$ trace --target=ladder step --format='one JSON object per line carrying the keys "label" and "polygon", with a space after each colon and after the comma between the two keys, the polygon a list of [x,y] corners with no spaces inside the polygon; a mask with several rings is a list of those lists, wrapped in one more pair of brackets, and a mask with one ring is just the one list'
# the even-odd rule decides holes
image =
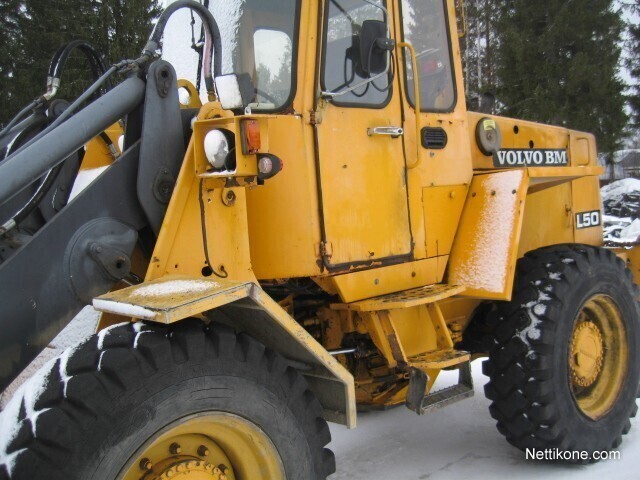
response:
{"label": "ladder step", "polygon": [[465,385],[456,385],[433,393],[425,397],[424,401],[422,405],[420,414],[423,415],[470,397],[474,396],[474,389]]}
{"label": "ladder step", "polygon": [[411,369],[409,391],[407,396],[406,405],[409,409],[414,411],[419,415],[423,415],[470,397],[474,396],[474,389],[470,361],[467,361],[460,366],[458,384],[426,395],[424,393],[427,382],[427,377],[423,370],[414,367]]}
{"label": "ladder step", "polygon": [[407,359],[407,363],[411,367],[417,368],[421,370],[436,369],[443,369],[462,364],[470,361],[471,357],[469,352],[459,350],[449,349],[425,353],[414,356]]}

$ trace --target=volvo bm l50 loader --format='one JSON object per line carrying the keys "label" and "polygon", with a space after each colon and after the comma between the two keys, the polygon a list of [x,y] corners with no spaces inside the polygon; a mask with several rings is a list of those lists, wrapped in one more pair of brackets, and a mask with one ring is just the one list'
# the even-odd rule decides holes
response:
{"label": "volvo bm l50 loader", "polygon": [[[0,205],[13,205],[53,168],[80,154],[79,178],[101,165],[100,175],[72,199],[55,182],[48,188],[62,199],[51,216],[42,215],[52,200],[32,211],[43,221],[35,228],[6,210],[0,248],[0,379],[3,389],[86,304],[102,312],[97,333],[52,361],[21,387],[0,416],[0,479],[238,479],[307,480],[327,478],[335,469],[327,421],[356,427],[356,411],[405,406],[420,416],[474,395],[470,361],[487,355],[483,371],[491,378],[485,389],[499,431],[514,447],[589,453],[618,447],[635,413],[640,371],[636,250],[603,249],[595,139],[591,134],[466,111],[458,36],[458,11],[453,0],[290,0],[214,2],[209,10],[195,1],[178,0],[162,14],[140,59],[115,64],[81,97],[32,138],[23,142],[0,163]],[[177,80],[173,66],[161,58],[163,30],[174,12],[189,8],[203,20],[203,75],[209,101],[202,104],[192,83]],[[77,108],[116,73],[125,79],[83,109]],[[433,386],[444,370],[458,371],[458,383],[440,391]],[[121,119],[124,126],[121,154],[112,162],[102,132],[117,145]]]}

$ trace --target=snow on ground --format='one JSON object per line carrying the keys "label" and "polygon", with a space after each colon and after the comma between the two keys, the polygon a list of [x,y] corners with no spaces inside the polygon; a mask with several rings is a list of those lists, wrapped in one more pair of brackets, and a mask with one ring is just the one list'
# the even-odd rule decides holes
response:
{"label": "snow on ground", "polygon": [[468,478],[488,479],[505,478],[524,480],[551,478],[555,480],[615,478],[620,479],[636,479],[640,477],[640,459],[636,453],[640,445],[640,419],[634,418],[632,431],[625,437],[620,449],[621,458],[587,466],[566,465],[557,463],[526,460],[524,454],[508,444],[495,428],[495,423],[488,413],[489,401],[484,397],[483,387],[487,380],[481,372],[481,360],[473,364],[475,397],[420,418],[403,406],[389,411],[358,414],[358,428],[350,431],[341,426],[331,425],[333,440],[330,446],[336,456],[338,472],[329,478],[333,480],[367,480],[373,478],[384,478],[403,480],[450,480]]}
{"label": "snow on ground", "polygon": [[[509,445],[497,431],[488,411],[489,401],[484,398],[483,387],[487,380],[481,373],[481,364],[478,360],[473,366],[476,396],[421,418],[403,406],[383,412],[371,412],[358,414],[358,428],[350,430],[338,425],[330,425],[333,440],[329,447],[335,452],[338,470],[329,480],[368,480],[372,478],[387,478],[397,480],[445,480],[475,477],[479,479],[508,478],[523,480],[544,478],[585,480],[615,477],[619,480],[639,478],[640,458],[636,453],[640,445],[640,417],[633,420],[633,428],[621,444],[621,460],[612,460],[589,466],[575,466],[526,460],[523,453]],[[98,313],[87,306],[20,377],[27,378],[35,373],[46,362],[94,331]],[[438,388],[446,386],[456,379],[456,372],[447,372]],[[0,404],[9,400],[0,398]]]}

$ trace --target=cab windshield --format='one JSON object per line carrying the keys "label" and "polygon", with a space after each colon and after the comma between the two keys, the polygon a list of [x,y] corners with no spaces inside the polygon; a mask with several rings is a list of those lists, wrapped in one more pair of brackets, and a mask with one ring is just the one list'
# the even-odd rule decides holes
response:
{"label": "cab windshield", "polygon": [[[210,8],[219,26],[222,39],[223,59],[222,57],[223,74],[249,74],[256,89],[255,103],[251,105],[253,110],[275,111],[285,109],[290,103],[295,91],[294,76],[295,68],[294,53],[297,41],[297,19],[300,0],[227,0],[211,2]],[[177,13],[166,28],[165,35],[164,58],[171,62],[176,69],[179,78],[185,78],[195,83],[197,66],[197,55],[188,49],[191,41],[190,13],[186,10]],[[200,34],[200,24],[196,15],[196,22],[194,26],[196,42]]]}

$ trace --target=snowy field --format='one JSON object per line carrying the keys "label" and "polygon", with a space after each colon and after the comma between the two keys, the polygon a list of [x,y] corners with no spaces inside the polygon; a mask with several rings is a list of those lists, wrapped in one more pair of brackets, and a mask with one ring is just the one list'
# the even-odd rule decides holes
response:
{"label": "snowy field", "polygon": [[[421,418],[403,407],[383,412],[362,413],[358,417],[358,428],[351,430],[331,424],[332,440],[330,447],[336,455],[338,471],[330,480],[362,480],[381,479],[404,480],[443,480],[469,478],[486,479],[505,478],[530,480],[543,478],[556,479],[602,479],[614,477],[619,480],[640,478],[640,417],[633,420],[633,427],[621,446],[621,460],[609,461],[589,466],[574,466],[525,460],[524,454],[509,445],[497,431],[488,411],[489,402],[484,398],[483,387],[487,380],[481,373],[481,364],[479,360],[473,364],[476,396]],[[44,363],[92,332],[95,327],[97,315],[89,306],[58,336],[21,378],[28,378]]]}

